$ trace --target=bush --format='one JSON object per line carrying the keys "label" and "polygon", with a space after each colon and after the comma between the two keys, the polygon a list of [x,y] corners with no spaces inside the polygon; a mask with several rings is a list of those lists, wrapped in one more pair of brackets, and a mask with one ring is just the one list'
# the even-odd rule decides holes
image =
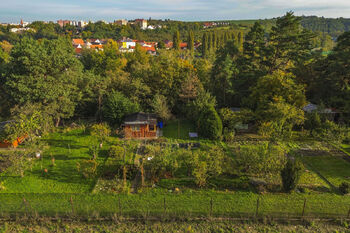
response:
{"label": "bush", "polygon": [[194,176],[196,180],[196,184],[200,187],[204,187],[206,184],[208,176],[207,171],[207,166],[206,162],[203,161],[199,163],[197,167],[194,168],[193,173]]}
{"label": "bush", "polygon": [[342,182],[339,186],[339,191],[343,194],[348,194],[350,191],[350,184],[347,182]]}
{"label": "bush", "polygon": [[219,140],[222,134],[222,128],[223,128],[221,119],[220,118],[214,107],[210,106],[209,106],[205,108],[204,108],[200,115],[199,119],[198,120],[198,127],[200,135],[200,136],[214,140]]}
{"label": "bush", "polygon": [[294,190],[296,188],[302,173],[302,172],[304,169],[303,165],[299,160],[295,159],[288,159],[288,160],[285,166],[281,172],[281,174],[283,189],[286,192],[290,192]]}
{"label": "bush", "polygon": [[285,150],[281,146],[275,145],[271,143],[262,143],[257,145],[250,145],[242,146],[236,151],[235,156],[236,167],[238,168],[240,172],[260,177],[271,176],[278,176],[281,170],[285,163],[286,158],[285,155]]}
{"label": "bush", "polygon": [[225,127],[223,137],[225,142],[233,142],[235,136],[235,132],[234,130],[230,130],[226,128]]}
{"label": "bush", "polygon": [[103,123],[99,124],[96,124],[91,127],[91,135],[96,137],[101,145],[102,145],[103,142],[106,141],[109,136],[111,132],[111,131],[107,124]]}
{"label": "bush", "polygon": [[109,152],[109,156],[117,159],[118,160],[123,160],[124,158],[124,152],[125,152],[123,147],[122,146],[114,145],[110,147]]}
{"label": "bush", "polygon": [[199,187],[203,187],[207,184],[207,180],[212,178],[216,178],[224,172],[225,166],[230,161],[225,160],[225,154],[223,150],[219,147],[214,147],[201,151],[197,151],[193,152],[192,156],[192,174],[195,178],[196,183]]}
{"label": "bush", "polygon": [[320,118],[319,114],[315,111],[316,112],[308,113],[306,115],[306,119],[304,123],[304,125],[305,129],[310,130],[310,132],[312,135],[314,131],[318,132],[322,126],[321,118]]}
{"label": "bush", "polygon": [[121,93],[120,92],[112,91],[107,97],[103,105],[103,106],[102,110],[104,119],[108,121],[111,125],[118,126],[122,123],[124,117],[128,114],[135,113],[133,112],[138,112],[140,108],[138,104],[133,102],[126,97]]}
{"label": "bush", "polygon": [[344,139],[345,141],[348,131],[348,129],[344,126],[339,125],[331,121],[327,120],[326,120],[322,126],[319,133],[318,132],[318,137],[322,140],[329,141],[335,143],[341,143]]}
{"label": "bush", "polygon": [[78,161],[77,166],[77,170],[80,171],[85,178],[92,178],[96,175],[97,167],[97,162],[94,160],[85,160],[80,163]]}

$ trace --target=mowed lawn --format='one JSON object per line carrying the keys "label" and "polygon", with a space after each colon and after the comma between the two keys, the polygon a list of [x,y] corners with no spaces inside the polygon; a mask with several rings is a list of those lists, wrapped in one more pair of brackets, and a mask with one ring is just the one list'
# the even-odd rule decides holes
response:
{"label": "mowed lawn", "polygon": [[195,125],[193,125],[190,121],[186,120],[173,120],[166,122],[166,123],[163,130],[163,136],[170,139],[179,139],[188,140],[190,139],[189,134],[191,132],[197,132]]}
{"label": "mowed lawn", "polygon": [[350,144],[342,144],[342,146],[341,146],[345,153],[346,152],[350,157]]}
{"label": "mowed lawn", "polygon": [[[151,191],[141,194],[121,194],[117,195],[99,194],[81,194],[77,195],[67,194],[0,194],[0,212],[12,214],[17,213],[24,213],[35,210],[38,214],[51,216],[62,215],[68,215],[72,213],[86,217],[97,213],[101,216],[114,214],[116,213],[126,217],[143,217],[147,216],[162,217],[170,216],[182,218],[201,217],[206,217],[210,215],[218,217],[251,217],[255,216],[257,207],[257,201],[259,198],[259,207],[258,212],[259,216],[271,216],[280,217],[287,216],[291,217],[296,216],[301,216],[305,198],[307,201],[305,211],[305,216],[330,217],[345,217],[348,213],[350,202],[350,197],[333,194],[300,194],[296,193],[288,194],[267,194],[261,195],[251,192],[238,191],[236,192],[220,192],[207,190],[199,191],[185,191],[179,194],[171,193],[167,190],[155,188]],[[31,211],[23,207],[23,198],[31,205]]]}
{"label": "mowed lawn", "polygon": [[343,182],[350,182],[350,163],[340,157],[332,156],[304,156],[303,161],[310,165],[312,169],[314,169],[320,173],[323,176],[333,185],[337,187]]}
{"label": "mowed lawn", "polygon": [[[26,170],[23,177],[6,172],[1,174],[0,180],[5,188],[0,191],[0,193],[90,193],[94,186],[97,178],[93,179],[85,179],[77,169],[77,163],[82,161],[91,159],[92,157],[91,153],[89,153],[89,145],[97,145],[96,140],[82,130],[73,130],[65,133],[57,132],[41,139],[49,145],[49,149],[42,154],[43,159],[34,159],[32,167]],[[99,163],[98,169],[102,169],[104,163],[107,157],[107,151],[109,144],[105,143],[97,159],[98,165]],[[48,172],[44,172],[46,168]]]}

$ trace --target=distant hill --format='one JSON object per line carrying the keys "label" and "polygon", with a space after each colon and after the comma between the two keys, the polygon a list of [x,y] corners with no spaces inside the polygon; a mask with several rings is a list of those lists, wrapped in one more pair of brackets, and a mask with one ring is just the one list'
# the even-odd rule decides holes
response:
{"label": "distant hill", "polygon": [[343,33],[347,31],[350,31],[350,18],[338,18],[336,19],[332,18],[328,18],[313,16],[303,16],[301,22],[302,26],[308,29],[316,32],[317,31],[327,33],[331,36],[333,37],[337,37]]}
{"label": "distant hill", "polygon": [[[305,28],[315,32],[319,32],[326,33],[335,38],[347,31],[350,31],[350,18],[328,18],[313,16],[302,16],[301,24]],[[271,19],[251,20],[235,20],[229,21],[233,24],[245,26],[252,25],[258,21],[264,26],[266,30],[270,30],[270,29],[275,23],[276,19],[275,18]]]}

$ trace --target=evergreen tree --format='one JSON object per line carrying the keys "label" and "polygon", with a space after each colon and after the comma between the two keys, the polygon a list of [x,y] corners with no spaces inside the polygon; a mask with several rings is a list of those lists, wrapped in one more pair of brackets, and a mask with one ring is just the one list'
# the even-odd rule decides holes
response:
{"label": "evergreen tree", "polygon": [[176,31],[175,32],[173,36],[173,49],[178,50],[180,50],[180,42],[181,44],[180,38],[180,34],[178,30]]}
{"label": "evergreen tree", "polygon": [[204,137],[209,139],[216,140],[220,139],[220,138],[222,134],[222,128],[223,128],[221,119],[213,106],[206,106],[202,111],[199,118],[198,122],[198,126],[199,132],[201,137]]}
{"label": "evergreen tree", "polygon": [[213,34],[212,40],[213,48],[214,52],[217,48],[217,31],[214,31]]}
{"label": "evergreen tree", "polygon": [[277,18],[276,26],[272,27],[272,31],[270,35],[270,42],[268,47],[269,53],[268,55],[269,57],[268,61],[269,71],[271,73],[278,69],[283,70],[289,71],[294,68],[296,63],[305,61],[310,56],[311,46],[311,40],[314,36],[313,34],[306,30],[302,28],[300,23],[301,17],[294,16],[294,12],[287,12],[285,16]]}
{"label": "evergreen tree", "polygon": [[214,67],[212,70],[211,89],[213,94],[216,98],[220,107],[229,107],[232,103],[234,93],[235,95],[234,86],[234,80],[237,76],[239,72],[237,65],[235,61],[238,57],[238,50],[233,41],[229,41],[224,48],[222,48],[218,51],[217,56]]}
{"label": "evergreen tree", "polygon": [[299,160],[293,159],[288,159],[288,160],[285,166],[281,172],[282,183],[283,185],[283,190],[286,192],[290,192],[294,190],[296,188],[302,173],[303,169],[303,165]]}
{"label": "evergreen tree", "polygon": [[350,32],[346,32],[338,38],[337,45],[332,53],[328,56],[326,60],[320,62],[316,68],[321,70],[321,74],[317,80],[318,85],[314,88],[317,94],[318,101],[339,109],[345,113],[350,113],[350,47]]}
{"label": "evergreen tree", "polygon": [[242,53],[243,49],[243,44],[244,40],[243,36],[244,38],[243,33],[241,30],[238,34],[238,44],[237,44],[240,52],[241,51]]}
{"label": "evergreen tree", "polygon": [[208,34],[208,48],[209,52],[212,52],[213,50],[213,33],[212,32]]}
{"label": "evergreen tree", "polygon": [[209,46],[208,41],[209,37],[208,39],[208,33],[204,33],[202,39],[202,55],[204,58],[208,56],[209,49],[208,46]]}
{"label": "evergreen tree", "polygon": [[194,54],[194,34],[192,30],[190,31],[189,32],[187,42],[188,46],[188,50],[189,50],[192,57]]}

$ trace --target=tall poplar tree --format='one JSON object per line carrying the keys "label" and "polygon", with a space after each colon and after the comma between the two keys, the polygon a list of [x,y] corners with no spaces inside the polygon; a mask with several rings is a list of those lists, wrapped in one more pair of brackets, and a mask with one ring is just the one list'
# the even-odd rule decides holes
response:
{"label": "tall poplar tree", "polygon": [[180,50],[180,34],[178,30],[176,31],[175,32],[173,36],[173,48],[176,50]]}
{"label": "tall poplar tree", "polygon": [[204,33],[202,39],[202,55],[203,57],[207,57],[208,55],[208,49],[209,51],[208,44],[208,34],[206,33]]}
{"label": "tall poplar tree", "polygon": [[187,46],[189,51],[190,51],[191,56],[195,55],[194,54],[194,34],[192,30],[190,31],[189,32],[187,42]]}

